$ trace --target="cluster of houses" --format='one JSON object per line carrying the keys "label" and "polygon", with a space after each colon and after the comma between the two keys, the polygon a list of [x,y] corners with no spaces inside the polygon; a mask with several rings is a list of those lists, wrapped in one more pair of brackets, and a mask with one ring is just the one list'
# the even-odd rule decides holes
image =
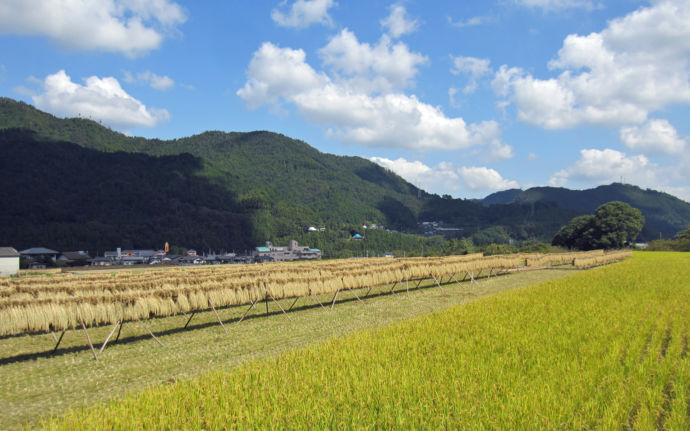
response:
{"label": "cluster of houses", "polygon": [[256,247],[253,254],[256,260],[260,262],[273,262],[299,260],[306,260],[321,259],[322,253],[320,250],[303,246],[300,246],[296,240],[290,240],[287,247],[276,247],[270,242],[266,242],[265,246]]}
{"label": "cluster of houses", "polygon": [[296,240],[291,240],[287,247],[275,247],[268,241],[265,246],[256,247],[250,255],[238,255],[234,253],[208,253],[201,255],[192,249],[183,255],[169,253],[167,250],[125,250],[118,248],[114,251],[107,251],[101,256],[91,257],[87,251],[66,251],[62,252],[42,247],[36,247],[18,251],[11,247],[0,247],[0,276],[7,276],[16,275],[19,271],[21,258],[23,267],[30,269],[43,269],[47,267],[62,266],[100,266],[156,264],[183,265],[227,264],[322,259],[322,254],[320,250],[299,245]]}

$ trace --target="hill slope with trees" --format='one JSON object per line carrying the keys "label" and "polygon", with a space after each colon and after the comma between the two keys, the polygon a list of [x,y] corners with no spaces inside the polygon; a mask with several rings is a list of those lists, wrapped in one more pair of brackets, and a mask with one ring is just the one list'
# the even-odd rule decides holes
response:
{"label": "hill slope with trees", "polygon": [[[548,188],[506,191],[494,196],[494,206],[473,200],[443,197],[420,190],[394,173],[360,157],[345,157],[322,153],[304,142],[274,133],[262,131],[246,133],[211,131],[180,139],[164,140],[125,136],[84,118],[60,119],[22,102],[0,97],[0,130],[4,130],[0,144],[0,168],[8,174],[4,180],[3,201],[13,203],[0,209],[0,220],[4,225],[2,239],[19,248],[41,245],[60,249],[77,248],[95,250],[105,247],[159,247],[162,241],[170,241],[191,247],[240,250],[270,240],[281,244],[286,238],[309,239],[304,230],[309,226],[326,227],[341,234],[361,230],[361,225],[375,223],[397,231],[420,234],[426,231],[418,223],[431,220],[458,230],[442,232],[446,237],[469,238],[476,244],[540,241],[550,242],[554,234],[573,217],[594,211],[579,204],[592,199],[561,199]],[[648,220],[639,239],[643,240],[673,235],[690,222],[690,205],[666,194],[638,189],[632,186],[612,185],[600,190],[602,203],[618,199],[640,209]],[[554,188],[570,197],[582,192]],[[214,226],[233,224],[218,231]]]}
{"label": "hill slope with trees", "polygon": [[553,203],[561,208],[574,210],[580,215],[589,214],[593,212],[600,206],[607,202],[618,201],[624,202],[640,210],[646,221],[639,239],[645,241],[649,241],[660,237],[671,238],[680,230],[687,225],[690,218],[690,204],[669,194],[649,189],[645,189],[629,184],[614,183],[584,190],[575,190],[553,187],[537,187],[524,190],[513,190],[495,193],[486,197],[482,202],[486,204],[518,204],[523,205],[537,203]]}

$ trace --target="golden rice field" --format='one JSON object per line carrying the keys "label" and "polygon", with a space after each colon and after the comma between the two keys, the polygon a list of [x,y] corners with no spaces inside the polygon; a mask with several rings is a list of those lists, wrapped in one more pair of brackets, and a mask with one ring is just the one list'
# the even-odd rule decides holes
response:
{"label": "golden rice field", "polygon": [[42,428],[59,430],[108,429],[542,429],[690,430],[690,360],[687,353],[690,334],[690,255],[679,253],[638,253],[630,260],[577,273],[560,279],[479,299],[470,303],[381,328],[367,330],[269,358],[250,362],[228,371],[216,372],[168,385],[152,387],[111,402],[77,410],[42,423]]}
{"label": "golden rice field", "polygon": [[[124,324],[118,342],[113,335],[104,352],[94,361],[83,330],[67,331],[57,351],[53,352],[55,340],[50,333],[36,333],[0,338],[0,415],[0,429],[14,429],[22,425],[33,426],[42,418],[63,414],[70,409],[88,406],[123,396],[150,386],[190,379],[205,373],[231,370],[240,364],[260,358],[273,357],[284,352],[368,329],[377,328],[449,308],[487,296],[569,276],[582,270],[568,269],[545,269],[517,271],[505,276],[477,279],[476,283],[443,282],[441,290],[432,279],[410,284],[410,291],[399,284],[391,294],[392,285],[342,292],[333,308],[329,306],[321,307],[318,303],[332,300],[333,294],[300,298],[289,313],[291,319],[286,319],[277,303],[271,301],[254,307],[243,321],[237,321],[250,307],[245,305],[216,310],[228,332],[220,326],[213,310],[198,312],[185,330],[189,316],[179,315],[146,320],[145,324],[164,345],[160,346],[140,324],[133,322]],[[97,351],[112,329],[111,325],[87,329]],[[286,310],[293,302],[293,298],[279,301]]]}
{"label": "golden rice field", "polygon": [[479,254],[433,258],[375,259],[354,259],[331,261],[278,263],[274,264],[165,269],[135,272],[59,273],[0,280],[0,337],[27,333],[55,331],[114,324],[131,321],[245,304],[254,304],[259,301],[303,297],[430,278],[436,282],[449,281],[494,274],[522,267],[537,267],[566,264],[579,268],[601,265],[630,256],[630,251],[606,252],[598,251],[579,253],[485,256]]}

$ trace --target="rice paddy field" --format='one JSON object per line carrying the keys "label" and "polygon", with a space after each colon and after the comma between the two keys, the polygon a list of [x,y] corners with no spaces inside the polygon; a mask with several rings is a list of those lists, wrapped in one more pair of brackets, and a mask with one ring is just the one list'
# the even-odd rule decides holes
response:
{"label": "rice paddy field", "polygon": [[[472,301],[482,297],[576,274],[577,268],[521,271],[503,276],[477,279],[476,284],[470,281],[442,283],[443,289],[439,288],[432,279],[410,284],[409,294],[405,286],[397,285],[391,294],[391,285],[374,287],[365,299],[369,289],[357,289],[340,293],[333,308],[328,305],[334,294],[324,294],[300,299],[289,313],[291,320],[287,319],[278,305],[272,301],[255,306],[242,322],[238,322],[250,306],[245,305],[216,310],[225,325],[226,334],[212,310],[198,312],[185,329],[189,316],[179,315],[142,320],[163,344],[159,345],[138,322],[127,322],[122,326],[119,341],[115,342],[115,336],[95,361],[86,342],[85,332],[80,328],[66,332],[57,350],[53,352],[56,341],[50,333],[31,333],[0,338],[0,429],[13,429],[36,426],[41,419],[59,416],[71,409],[79,409],[127,396],[143,389],[187,380],[209,372],[231,371],[243,363],[276,355],[368,329],[378,328]],[[112,330],[111,326],[88,327],[91,340],[97,351]],[[293,299],[278,300],[285,309],[292,305]],[[147,272],[124,270],[132,275],[147,276]],[[105,276],[112,277],[111,271],[104,271]]]}
{"label": "rice paddy field", "polygon": [[[521,429],[583,429],[690,430],[690,361],[687,354],[690,331],[690,255],[679,253],[636,253],[632,259],[504,291],[390,323],[366,328],[247,361],[234,366],[130,393],[116,399],[76,409],[39,423],[45,429]],[[400,305],[434,293],[459,297],[460,290],[417,291],[406,299],[396,298]],[[516,281],[527,273],[481,281],[477,284]],[[369,306],[350,302],[361,310]],[[542,271],[560,275],[566,271]]]}

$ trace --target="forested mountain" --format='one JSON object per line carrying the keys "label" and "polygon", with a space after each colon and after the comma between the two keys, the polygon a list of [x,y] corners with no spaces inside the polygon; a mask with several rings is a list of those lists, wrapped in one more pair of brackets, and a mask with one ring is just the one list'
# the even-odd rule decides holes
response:
{"label": "forested mountain", "polygon": [[97,252],[119,246],[127,248],[160,246],[173,238],[176,244],[193,244],[198,247],[218,247],[225,244],[233,244],[239,249],[252,247],[254,236],[251,212],[238,203],[232,194],[203,177],[196,175],[202,164],[200,159],[188,154],[154,157],[145,154],[120,152],[110,153],[84,148],[72,143],[34,139],[33,132],[20,129],[0,130],[0,170],[3,174],[3,185],[0,189],[0,239],[21,248],[42,244],[62,250],[87,249]]}
{"label": "forested mountain", "polygon": [[585,190],[575,190],[553,187],[537,187],[524,190],[512,190],[491,194],[483,200],[483,204],[509,204],[530,205],[534,203],[555,203],[559,208],[571,209],[580,214],[590,214],[602,204],[612,201],[622,201],[640,210],[647,221],[639,237],[644,240],[658,239],[660,235],[665,238],[671,238],[690,222],[690,204],[669,194],[649,189],[645,190],[633,185],[616,183]]}
{"label": "forested mountain", "polygon": [[[0,170],[4,173],[0,197],[0,241],[21,248],[39,245],[60,249],[97,249],[117,247],[158,248],[164,241],[201,249],[245,250],[268,239],[280,243],[292,237],[326,246],[324,238],[344,238],[363,224],[377,223],[402,232],[424,233],[418,222],[434,221],[460,230],[444,231],[446,236],[471,238],[475,244],[538,240],[549,242],[558,229],[576,215],[592,212],[595,198],[561,199],[548,188],[506,191],[488,197],[483,201],[449,199],[426,193],[391,172],[365,159],[324,154],[303,142],[270,132],[230,133],[212,131],[181,139],[163,140],[129,137],[86,119],[60,119],[19,101],[0,97]],[[625,192],[597,194],[596,200],[622,200],[639,208],[648,219],[643,240],[673,235],[690,223],[690,205],[665,194],[623,186]],[[304,235],[307,226],[324,227],[339,234],[316,240]],[[380,242],[390,245],[402,240],[381,237]],[[566,202],[588,202],[590,207]]]}

